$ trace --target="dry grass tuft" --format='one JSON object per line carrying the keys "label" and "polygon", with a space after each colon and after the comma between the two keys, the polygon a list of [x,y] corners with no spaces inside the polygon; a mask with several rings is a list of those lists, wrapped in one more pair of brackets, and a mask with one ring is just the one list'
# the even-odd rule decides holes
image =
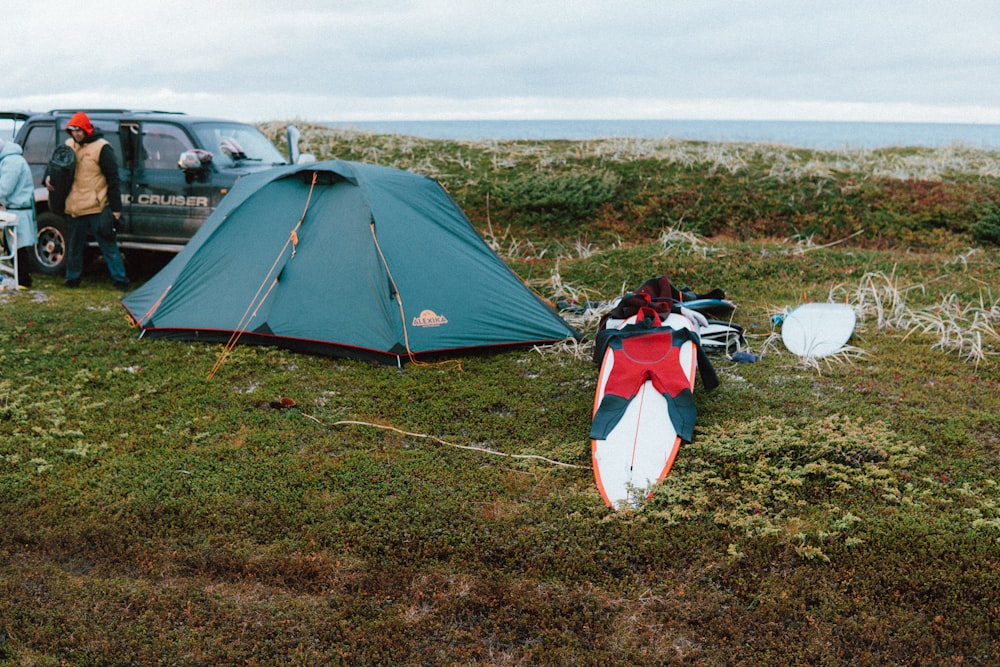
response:
{"label": "dry grass tuft", "polygon": [[[936,338],[931,348],[957,353],[964,360],[978,364],[991,356],[1000,354],[1000,335],[996,326],[1000,320],[1000,299],[994,299],[988,289],[981,294],[977,304],[963,303],[955,293],[945,296],[936,304],[919,308],[909,307],[906,296],[913,292],[923,293],[926,286],[919,284],[902,288],[893,274],[874,272],[864,275],[853,293],[846,295],[861,319],[873,319],[877,331],[906,331],[905,337],[918,333]],[[835,288],[831,292],[831,300],[843,290]]]}
{"label": "dry grass tuft", "polygon": [[721,248],[708,244],[704,237],[692,232],[671,227],[661,231],[658,241],[665,254],[682,252],[697,255],[704,259],[711,255],[722,252]]}

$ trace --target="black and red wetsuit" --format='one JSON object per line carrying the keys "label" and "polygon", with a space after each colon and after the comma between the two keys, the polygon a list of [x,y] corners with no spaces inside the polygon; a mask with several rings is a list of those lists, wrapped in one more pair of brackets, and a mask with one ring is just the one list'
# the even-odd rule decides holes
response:
{"label": "black and red wetsuit", "polygon": [[639,314],[645,318],[620,329],[605,329],[598,333],[596,344],[606,355],[609,348],[624,358],[614,365],[606,382],[603,397],[593,416],[590,438],[597,440],[606,439],[622,417],[629,403],[646,381],[651,381],[654,387],[667,401],[669,414],[677,434],[688,443],[692,440],[696,417],[696,407],[689,379],[681,364],[680,349],[685,342],[692,341],[696,348],[698,368],[707,391],[718,386],[718,379],[709,361],[701,349],[698,335],[687,328],[674,329],[660,326],[660,319],[655,312],[645,310]]}

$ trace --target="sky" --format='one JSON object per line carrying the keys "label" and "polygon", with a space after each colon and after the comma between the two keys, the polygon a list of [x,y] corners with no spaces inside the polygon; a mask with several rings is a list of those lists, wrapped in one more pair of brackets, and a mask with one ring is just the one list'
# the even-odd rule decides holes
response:
{"label": "sky", "polygon": [[255,122],[271,120],[308,121],[538,119],[686,119],[904,121],[1000,124],[1000,2],[989,0],[429,0],[319,1],[230,0],[50,0],[29,3],[4,17],[0,110],[111,107],[171,110]]}

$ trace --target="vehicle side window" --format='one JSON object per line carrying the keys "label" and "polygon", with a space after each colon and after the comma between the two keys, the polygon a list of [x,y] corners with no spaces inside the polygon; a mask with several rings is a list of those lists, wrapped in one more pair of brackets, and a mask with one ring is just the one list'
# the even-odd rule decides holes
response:
{"label": "vehicle side window", "polygon": [[55,148],[55,126],[51,124],[36,125],[29,128],[22,147],[24,159],[30,164],[47,164]]}
{"label": "vehicle side window", "polygon": [[178,160],[182,152],[193,148],[193,144],[181,128],[173,125],[157,123],[144,123],[142,130],[142,166],[147,169],[176,169]]}

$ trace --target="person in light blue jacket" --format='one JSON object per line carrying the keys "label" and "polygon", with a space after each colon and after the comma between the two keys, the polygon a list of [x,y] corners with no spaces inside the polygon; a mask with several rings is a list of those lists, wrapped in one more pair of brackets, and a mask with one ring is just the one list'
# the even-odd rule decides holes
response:
{"label": "person in light blue jacket", "polygon": [[[17,247],[18,285],[26,288],[31,286],[32,249],[36,243],[37,229],[34,208],[34,187],[29,166],[23,156],[21,147],[16,142],[0,140],[0,208],[17,216],[16,235]],[[4,246],[10,249],[13,235],[8,228],[4,228]]]}

